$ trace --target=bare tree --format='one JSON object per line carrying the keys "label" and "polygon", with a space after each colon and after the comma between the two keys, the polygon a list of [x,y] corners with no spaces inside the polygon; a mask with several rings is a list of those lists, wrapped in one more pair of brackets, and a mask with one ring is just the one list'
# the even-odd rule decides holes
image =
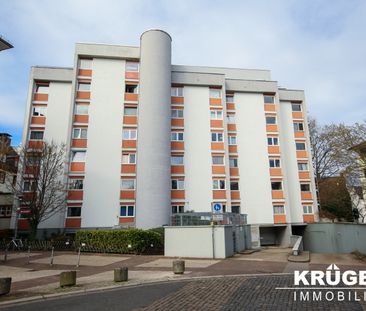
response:
{"label": "bare tree", "polygon": [[20,149],[19,160],[19,169],[17,181],[12,187],[13,192],[18,200],[22,213],[27,216],[28,223],[30,228],[31,238],[35,238],[39,224],[48,219],[66,207],[66,187],[63,178],[64,174],[66,149],[64,144],[58,145],[53,142],[40,142],[31,148],[24,146]]}

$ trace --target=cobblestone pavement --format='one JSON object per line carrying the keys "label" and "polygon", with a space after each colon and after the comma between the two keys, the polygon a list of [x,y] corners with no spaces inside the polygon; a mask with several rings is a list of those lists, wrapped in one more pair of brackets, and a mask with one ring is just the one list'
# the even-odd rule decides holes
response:
{"label": "cobblestone pavement", "polygon": [[[321,310],[343,311],[344,310],[365,310],[365,304],[354,300],[354,295],[352,294],[351,301],[327,301],[325,297],[326,292],[332,291],[335,295],[337,290],[322,290],[322,294],[321,301],[299,301],[299,292],[297,289],[297,301],[294,300],[294,290],[275,289],[279,287],[291,287],[293,283],[293,276],[285,276],[234,277],[229,277],[195,281],[189,283],[177,291],[167,296],[156,301],[148,307],[134,310],[145,311],[173,310],[176,311],[203,311],[208,310],[212,311],[259,310]],[[358,295],[363,298],[363,293],[359,292]],[[310,299],[313,293],[310,291]]]}

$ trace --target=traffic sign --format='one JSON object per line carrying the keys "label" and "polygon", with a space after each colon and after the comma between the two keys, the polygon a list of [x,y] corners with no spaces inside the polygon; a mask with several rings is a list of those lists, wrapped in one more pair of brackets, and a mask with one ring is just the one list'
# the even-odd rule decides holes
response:
{"label": "traffic sign", "polygon": [[220,203],[214,203],[213,206],[213,210],[215,213],[219,213],[222,212],[222,204]]}

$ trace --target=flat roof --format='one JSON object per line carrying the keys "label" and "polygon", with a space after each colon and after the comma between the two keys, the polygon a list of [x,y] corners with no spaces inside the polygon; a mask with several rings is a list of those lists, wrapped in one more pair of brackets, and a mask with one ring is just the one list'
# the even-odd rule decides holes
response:
{"label": "flat roof", "polygon": [[11,44],[10,43],[0,36],[0,51],[8,49],[13,48],[13,45]]}

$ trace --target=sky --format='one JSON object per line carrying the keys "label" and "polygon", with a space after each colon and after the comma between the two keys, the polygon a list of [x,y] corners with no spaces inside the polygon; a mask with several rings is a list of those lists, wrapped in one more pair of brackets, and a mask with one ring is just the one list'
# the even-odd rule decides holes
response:
{"label": "sky", "polygon": [[75,42],[90,42],[138,46],[141,33],[148,29],[157,28],[165,30],[172,36],[172,64],[264,69],[271,70],[273,79],[282,87],[305,90],[308,113],[322,124],[364,122],[366,117],[366,0],[241,0],[235,1],[201,0],[151,0],[64,0],[60,1],[44,0],[0,0],[0,35],[12,43],[15,48],[0,52],[0,132],[7,132],[13,135],[13,144],[20,144],[27,97],[30,68],[36,65],[69,67],[73,65]]}

